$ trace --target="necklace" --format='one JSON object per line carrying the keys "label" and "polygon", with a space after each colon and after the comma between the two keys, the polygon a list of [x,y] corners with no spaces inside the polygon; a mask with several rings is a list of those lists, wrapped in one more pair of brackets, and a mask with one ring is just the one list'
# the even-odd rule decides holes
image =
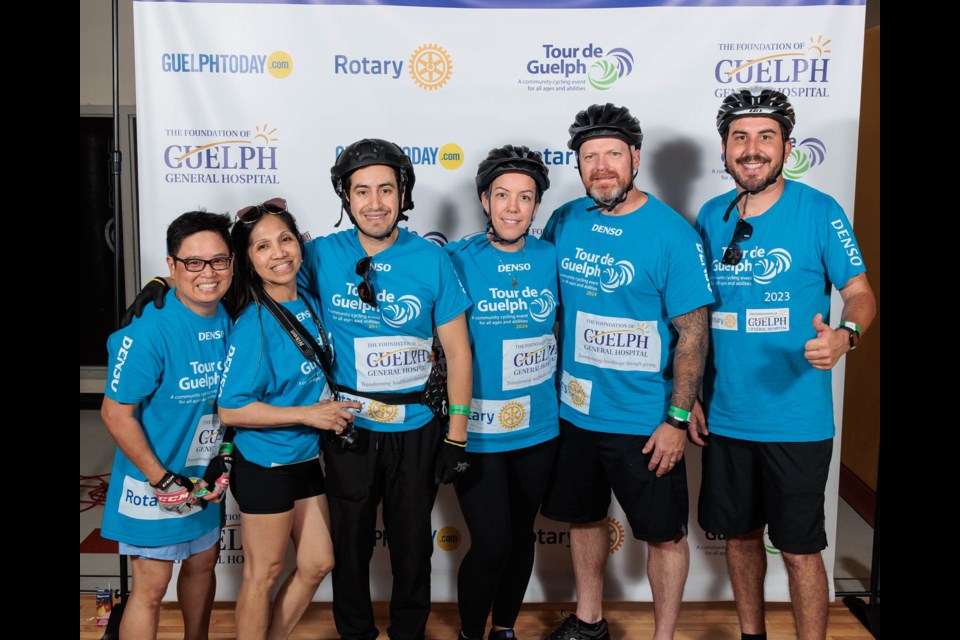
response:
{"label": "necklace", "polygon": [[[500,256],[500,250],[493,246],[488,239],[488,243],[503,271],[507,273],[507,269]],[[509,272],[513,289],[518,287],[518,283],[515,272]],[[526,243],[525,241],[522,250],[522,255],[521,260],[525,260],[526,247]]]}

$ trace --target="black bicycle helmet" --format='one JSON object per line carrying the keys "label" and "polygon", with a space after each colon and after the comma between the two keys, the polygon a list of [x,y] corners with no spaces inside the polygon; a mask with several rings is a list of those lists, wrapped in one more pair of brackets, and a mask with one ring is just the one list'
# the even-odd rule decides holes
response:
{"label": "black bicycle helmet", "polygon": [[531,151],[527,146],[506,145],[490,151],[485,159],[479,163],[476,179],[478,197],[489,187],[498,176],[507,173],[520,173],[530,176],[535,182],[537,189],[537,201],[539,202],[543,193],[548,189],[550,184],[548,174],[549,170],[543,162],[539,153]]}
{"label": "black bicycle helmet", "polygon": [[742,117],[768,117],[777,120],[781,125],[784,140],[790,137],[796,121],[795,112],[787,97],[781,92],[771,89],[751,88],[753,89],[740,89],[726,96],[719,109],[716,120],[716,125],[721,138],[726,139],[726,133],[733,121]]}
{"label": "black bicycle helmet", "polygon": [[[372,165],[383,165],[392,167],[397,171],[399,178],[399,188],[403,200],[401,212],[414,209],[412,194],[415,178],[412,162],[399,146],[386,140],[367,138],[349,145],[341,152],[331,170],[331,180],[335,191],[342,201],[344,207],[349,211],[348,193],[345,187],[346,180],[355,170]],[[404,220],[406,216],[401,215]]]}
{"label": "black bicycle helmet", "polygon": [[619,107],[609,103],[603,105],[595,104],[578,113],[573,124],[569,128],[570,139],[567,146],[574,151],[578,151],[583,142],[594,137],[614,137],[622,140],[630,146],[641,147],[643,134],[638,120],[632,116],[626,107]]}

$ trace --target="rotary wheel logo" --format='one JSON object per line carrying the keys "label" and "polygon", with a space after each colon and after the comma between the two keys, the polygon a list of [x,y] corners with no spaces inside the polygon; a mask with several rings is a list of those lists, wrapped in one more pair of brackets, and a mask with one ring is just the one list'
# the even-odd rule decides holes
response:
{"label": "rotary wheel logo", "polygon": [[622,545],[624,540],[624,529],[617,519],[610,517],[608,519],[609,547],[609,552],[612,555],[618,551]]}
{"label": "rotary wheel logo", "polygon": [[733,314],[727,314],[724,319],[724,325],[728,328],[732,329],[736,327],[736,316]]}
{"label": "rotary wheel logo", "polygon": [[446,84],[452,74],[452,60],[446,50],[436,44],[427,44],[415,49],[409,61],[410,74],[415,83],[424,89],[431,91],[440,88]]}
{"label": "rotary wheel logo", "polygon": [[368,411],[372,419],[379,422],[389,422],[397,416],[398,412],[397,406],[385,404],[372,400],[371,401],[368,408]]}
{"label": "rotary wheel logo", "polygon": [[579,407],[584,405],[586,398],[586,394],[584,389],[580,383],[574,380],[567,385],[568,392],[575,406]]}
{"label": "rotary wheel logo", "polygon": [[501,425],[504,429],[509,430],[517,428],[522,422],[525,416],[525,411],[523,405],[518,402],[507,402],[501,409],[498,414],[498,418]]}

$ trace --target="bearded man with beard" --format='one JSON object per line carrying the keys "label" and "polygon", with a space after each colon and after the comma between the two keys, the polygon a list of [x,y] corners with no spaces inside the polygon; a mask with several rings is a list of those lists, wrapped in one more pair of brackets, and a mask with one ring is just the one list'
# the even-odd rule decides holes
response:
{"label": "bearded man with beard", "polygon": [[[842,355],[855,348],[875,315],[876,303],[850,223],[835,199],[806,185],[782,178],[783,161],[791,155],[795,112],[785,95],[769,88],[740,89],[725,98],[716,117],[727,172],[734,178],[736,189],[706,202],[695,223],[702,236],[717,302],[710,306],[712,348],[704,382],[704,414],[698,402],[691,417],[690,438],[705,448],[698,520],[703,529],[727,540],[727,560],[743,639],[766,639],[763,592],[766,563],[763,534],[768,525],[770,541],[783,553],[799,639],[825,638],[828,606],[828,585],[821,554],[827,543],[824,525],[824,494],[832,452],[834,433],[831,370]],[[829,325],[831,286],[837,286],[844,304],[836,329]]]}
{"label": "bearded man with beard", "polygon": [[551,640],[606,640],[611,637],[602,611],[603,579],[609,549],[607,515],[612,491],[626,514],[635,537],[648,543],[647,571],[653,594],[657,640],[673,638],[689,564],[687,532],[688,503],[684,453],[688,415],[699,391],[707,349],[706,306],[713,301],[698,237],[686,220],[654,196],[635,187],[643,136],[639,123],[624,106],[593,105],[578,114],[570,128],[569,147],[578,153],[579,172],[588,196],[567,203],[554,212],[542,236],[556,245],[562,311],[561,320],[560,442],[555,477],[541,513],[552,519],[570,523],[571,550],[577,589],[577,610],[547,637]]}

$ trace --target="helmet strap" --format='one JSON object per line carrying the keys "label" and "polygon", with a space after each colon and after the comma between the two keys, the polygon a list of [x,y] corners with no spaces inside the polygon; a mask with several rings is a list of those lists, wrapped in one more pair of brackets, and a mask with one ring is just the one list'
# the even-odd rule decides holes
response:
{"label": "helmet strap", "polygon": [[[787,155],[783,152],[781,165],[780,169],[763,184],[758,189],[752,190],[744,190],[735,198],[727,208],[723,217],[723,222],[727,222],[733,209],[736,207],[740,200],[750,195],[756,195],[763,191],[770,186],[776,183],[782,173],[784,163]],[[732,176],[733,175],[725,165],[725,171]]]}

